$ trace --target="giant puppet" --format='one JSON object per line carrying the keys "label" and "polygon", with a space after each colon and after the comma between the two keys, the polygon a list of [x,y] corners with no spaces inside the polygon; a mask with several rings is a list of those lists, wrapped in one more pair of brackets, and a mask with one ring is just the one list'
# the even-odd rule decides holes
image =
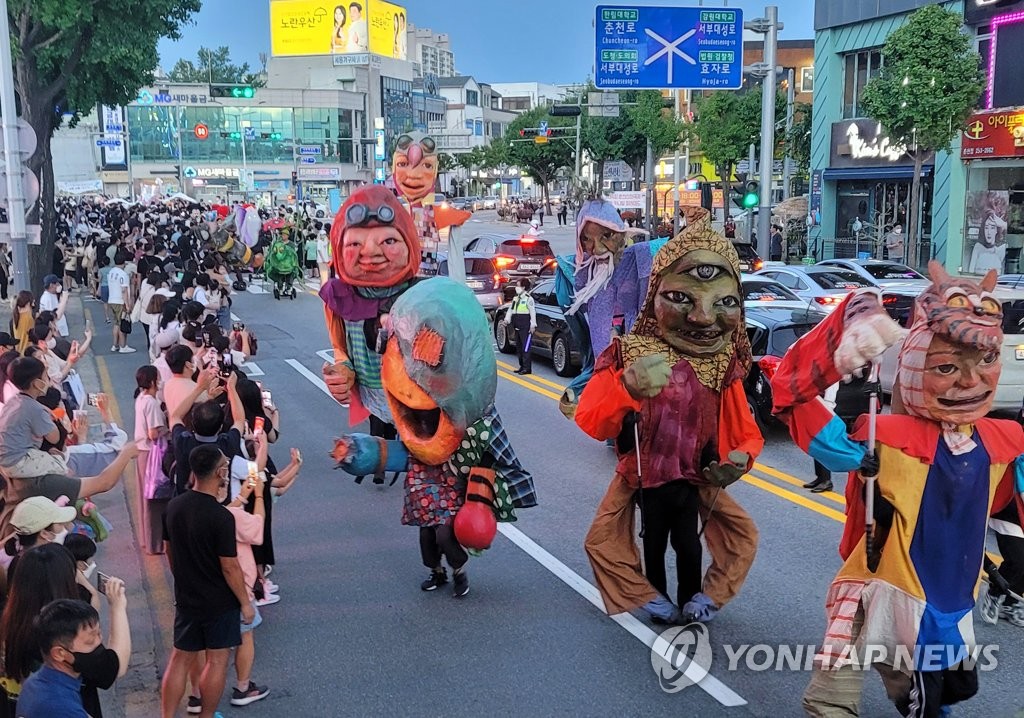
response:
{"label": "giant puppet", "polygon": [[444,205],[434,205],[435,186],[439,167],[434,139],[420,133],[402,134],[397,140],[392,162],[392,175],[390,179],[399,197],[410,213],[416,228],[422,253],[421,262],[425,273],[432,274],[436,271],[437,254],[440,249],[440,230],[463,224],[472,214]]}
{"label": "giant puppet", "polygon": [[986,418],[998,386],[1002,335],[1002,305],[992,293],[997,281],[992,271],[981,282],[949,276],[934,260],[929,267],[932,284],[918,298],[910,328],[899,354],[893,414],[861,418],[852,436],[817,396],[830,385],[861,371],[901,337],[901,329],[886,315],[876,289],[858,290],[788,351],[772,381],[775,409],[801,447],[832,471],[851,471],[846,490],[847,518],[840,551],[845,562],[830,587],[826,601],[827,628],[817,667],[803,698],[809,716],[858,716],[864,669],[871,663],[880,672],[889,694],[903,715],[938,717],[942,706],[968,699],[978,690],[976,670],[961,661],[975,647],[972,616],[985,554],[986,521],[1015,500],[1019,509],[1024,476],[1024,432],[1016,422]]}
{"label": "giant puppet", "polygon": [[464,568],[468,557],[464,548],[483,550],[491,545],[498,521],[515,521],[514,509],[537,505],[533,482],[516,457],[494,406],[498,371],[488,321],[471,290],[447,278],[436,277],[422,281],[403,293],[390,311],[381,374],[383,389],[399,438],[389,441],[364,434],[350,434],[338,440],[334,454],[342,469],[357,476],[386,470],[406,473],[402,523],[420,528],[421,557],[430,574],[420,587],[431,592],[448,581],[441,557],[455,573],[455,596],[464,596],[469,587]]}
{"label": "giant puppet", "polygon": [[[574,416],[578,425],[595,439],[617,439],[618,466],[584,543],[607,611],[614,614],[642,607],[658,621],[709,620],[738,592],[752,563],[758,536],[752,520],[723,489],[748,470],[764,443],[747,406],[743,385],[751,360],[742,307],[738,255],[730,242],[712,230],[707,212],[690,212],[687,227],[658,251],[651,266],[651,283],[635,325],[627,335],[613,338],[597,360],[594,374],[582,393]],[[671,602],[665,576],[665,552],[669,540],[677,551],[677,605]],[[633,532],[635,502],[639,504],[643,526],[646,575],[642,572]],[[713,563],[703,577],[698,517],[702,518]]]}

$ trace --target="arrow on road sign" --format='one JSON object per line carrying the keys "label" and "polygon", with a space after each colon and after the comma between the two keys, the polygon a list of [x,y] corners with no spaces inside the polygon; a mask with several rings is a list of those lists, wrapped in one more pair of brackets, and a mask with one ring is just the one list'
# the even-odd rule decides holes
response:
{"label": "arrow on road sign", "polygon": [[300,158],[300,162],[303,164],[316,164],[316,158],[313,156],[305,156]]}
{"label": "arrow on road sign", "polygon": [[662,48],[648,58],[644,63],[645,66],[650,65],[664,55],[667,55],[667,81],[670,86],[673,81],[673,56],[677,55],[685,61],[692,65],[696,65],[695,59],[687,55],[678,49],[678,45],[696,34],[696,29],[691,29],[675,40],[671,42],[661,36],[650,29],[646,27],[645,31],[647,35],[662,45]]}

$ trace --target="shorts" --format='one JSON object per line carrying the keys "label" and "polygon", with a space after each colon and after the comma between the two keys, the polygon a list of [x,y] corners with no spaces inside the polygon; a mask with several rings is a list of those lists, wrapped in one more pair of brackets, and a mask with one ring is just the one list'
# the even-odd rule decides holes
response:
{"label": "shorts", "polygon": [[192,614],[178,607],[175,613],[173,645],[176,649],[188,652],[197,652],[209,649],[223,649],[236,647],[241,644],[240,612],[237,608],[224,611],[213,616]]}
{"label": "shorts", "polygon": [[250,601],[254,611],[254,618],[251,624],[240,623],[240,630],[242,634],[250,632],[261,625],[262,621],[262,617],[255,602],[256,601]]}
{"label": "shorts", "polygon": [[120,321],[124,313],[125,305],[121,304],[108,304],[109,307],[113,315],[113,319],[116,323]]}
{"label": "shorts", "polygon": [[106,304],[109,299],[109,286],[100,286],[100,299],[102,303]]}

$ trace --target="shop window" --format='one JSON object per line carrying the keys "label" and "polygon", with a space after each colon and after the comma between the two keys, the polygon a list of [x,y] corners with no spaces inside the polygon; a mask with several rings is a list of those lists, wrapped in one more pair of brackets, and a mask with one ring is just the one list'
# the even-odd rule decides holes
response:
{"label": "shop window", "polygon": [[479,93],[476,91],[466,89],[466,104],[469,105],[475,106],[479,105]]}
{"label": "shop window", "polygon": [[1024,245],[1024,166],[1014,160],[974,161],[969,166],[963,263],[963,272],[982,275],[990,269],[996,269],[999,273],[1014,274],[1024,272],[1024,263],[1021,256]]}
{"label": "shop window", "polygon": [[864,50],[858,52],[847,54],[844,61],[844,88],[843,111],[844,118],[854,118],[864,116],[864,112],[861,105],[864,89],[870,80],[878,75],[884,63],[880,50]]}
{"label": "shop window", "polygon": [[799,92],[808,94],[813,93],[814,77],[814,66],[809,67],[803,67],[799,69]]}

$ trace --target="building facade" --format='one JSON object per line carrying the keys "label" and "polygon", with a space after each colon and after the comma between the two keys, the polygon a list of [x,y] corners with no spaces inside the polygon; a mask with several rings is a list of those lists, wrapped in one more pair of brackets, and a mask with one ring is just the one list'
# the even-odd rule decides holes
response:
{"label": "building facade", "polygon": [[[881,258],[884,235],[897,225],[907,230],[913,162],[904,148],[890,141],[883,127],[867,116],[862,106],[862,94],[867,83],[880,72],[883,60],[881,51],[890,33],[902,25],[913,11],[930,3],[925,0],[875,0],[869,3],[840,3],[818,0],[815,4],[815,46],[810,208],[813,225],[810,229],[810,248],[818,257],[851,256],[866,252]],[[959,265],[963,238],[963,203],[966,173],[959,159],[959,137],[951,153],[941,153],[924,169],[921,184],[922,208],[919,230],[920,246],[918,256],[906,258],[919,267],[934,257],[954,269]],[[947,8],[961,12],[961,2],[944,3]]]}
{"label": "building facade", "polygon": [[562,100],[566,95],[565,89],[556,85],[534,82],[518,82],[514,83],[492,83],[491,87],[502,97],[501,109],[517,113],[528,111],[539,106],[547,106]]}
{"label": "building facade", "polygon": [[1003,273],[1018,273],[1024,270],[1021,254],[1024,247],[1024,73],[1020,73],[1020,49],[1024,40],[1024,2],[965,0],[965,24],[973,35],[986,71],[987,84],[980,111],[970,118],[964,130],[959,155],[966,176],[963,209],[963,238],[961,251],[957,257],[965,273],[982,274],[991,268]]}
{"label": "building facade", "polygon": [[418,28],[410,23],[407,27],[407,42],[409,59],[417,66],[417,77],[432,75],[439,77],[449,77],[456,75],[455,57],[451,47],[449,34],[437,33],[428,28]]}

